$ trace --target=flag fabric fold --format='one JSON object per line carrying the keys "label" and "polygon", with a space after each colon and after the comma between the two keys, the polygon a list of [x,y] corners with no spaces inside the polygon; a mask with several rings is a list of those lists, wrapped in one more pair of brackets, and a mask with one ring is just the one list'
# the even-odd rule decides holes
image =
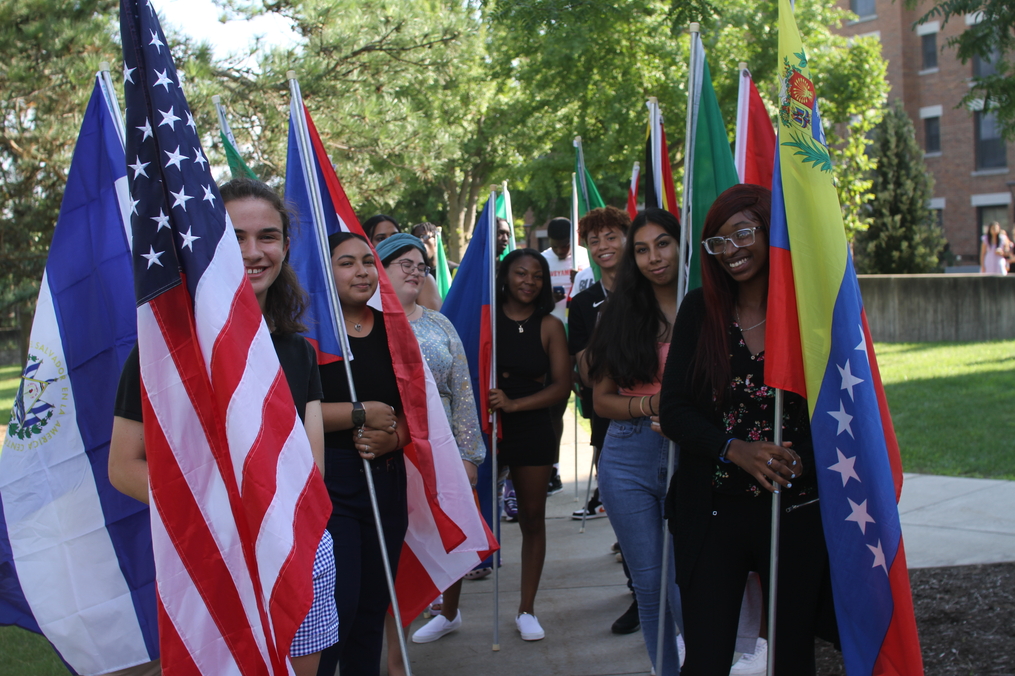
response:
{"label": "flag fabric fold", "polygon": [[[385,273],[380,270],[377,300],[383,313],[388,342],[411,441],[404,449],[406,466],[409,521],[395,581],[403,626],[407,626],[432,600],[498,547],[479,513],[435,384],[396,294]],[[318,229],[330,234],[342,231],[363,235],[363,230],[340,183],[308,111],[295,97],[290,107],[290,140],[286,198],[300,209],[293,228],[291,258],[304,285],[309,285],[309,266],[316,266],[318,278],[331,273],[329,252],[319,252]],[[330,323],[312,323],[309,340],[323,346],[328,338],[339,344]],[[305,156],[297,137],[300,127],[297,116],[302,114],[309,139],[309,156]],[[324,206],[319,212],[310,206],[316,193]],[[324,350],[318,352],[322,363],[342,353],[321,356]],[[315,223],[316,213],[323,213],[324,223]],[[328,293],[321,293],[332,314]]]}
{"label": "flag fabric fold", "polygon": [[[588,250],[581,242],[578,232],[578,221],[593,209],[601,208],[606,206],[586,166],[581,137],[575,137],[574,144],[576,150],[575,165],[574,216],[572,226],[572,259],[575,263],[575,270],[590,267],[594,280],[599,280],[601,276],[601,271],[598,264],[588,255]],[[587,265],[582,262],[587,258]],[[579,246],[581,253],[579,257]]]}
{"label": "flag fabric fold", "polygon": [[132,206],[133,259],[145,448],[148,464],[162,669],[167,673],[289,674],[289,647],[313,600],[312,569],[331,505],[256,299],[246,276],[241,253],[214,181],[159,21],[151,5],[122,0],[120,18],[127,109],[126,140]]}
{"label": "flag fabric fold", "polygon": [[439,228],[435,234],[436,242],[436,247],[435,276],[437,287],[442,299],[446,298],[452,282],[452,277],[448,263],[444,247],[441,230]]}
{"label": "flag fabric fold", "polygon": [[115,97],[100,74],[86,110],[73,157],[41,287],[31,334],[29,355],[0,457],[0,624],[14,624],[45,635],[68,665],[78,674],[100,674],[146,662],[159,656],[149,508],[114,489],[108,481],[107,468],[114,402],[120,370],[137,336],[127,224],[131,208],[123,143],[117,128],[118,109],[109,109]]}
{"label": "flag fabric fold", "polygon": [[702,250],[699,244],[705,218],[715,200],[723,191],[739,182],[734,164],[726,129],[711,79],[710,70],[699,33],[692,31],[692,67],[691,80],[693,84],[689,97],[689,143],[690,173],[685,178],[685,204],[690,206],[690,226],[685,291],[701,286],[700,260]]}
{"label": "flag fabric fold", "polygon": [[[492,361],[495,300],[492,296],[495,268],[493,260],[494,252],[495,223],[491,212],[495,212],[497,206],[488,199],[479,217],[470,242],[456,275],[456,280],[440,311],[452,322],[462,341],[469,367],[473,391],[476,395],[478,416],[482,426],[488,449],[491,445],[489,436],[492,430],[491,417],[489,413],[489,390],[497,386]],[[489,527],[495,524],[497,507],[492,501],[492,463],[486,462],[479,467],[477,487],[481,511]]]}
{"label": "flag fabric fold", "polygon": [[754,83],[750,71],[745,67],[740,70],[734,159],[740,182],[771,188],[776,144],[776,136],[766,108]]}
{"label": "flag fabric fold", "polygon": [[629,215],[632,220],[637,216],[638,210],[637,206],[638,202],[638,192],[640,173],[640,162],[635,161],[633,166],[627,199],[627,204],[626,208]]}
{"label": "flag fabric fold", "polygon": [[237,147],[237,142],[229,124],[224,106],[220,103],[219,96],[213,97],[220,128],[220,139],[222,143],[232,178],[248,178],[257,180],[257,176],[244,161]]}
{"label": "flag fabric fold", "polygon": [[644,168],[644,204],[646,208],[658,208],[666,210],[680,218],[679,207],[677,202],[662,113],[657,100],[653,97],[648,100],[649,119],[646,135],[646,148]]}
{"label": "flag fabric fold", "polygon": [[779,0],[779,63],[781,86],[778,145],[773,183],[769,306],[766,336],[766,384],[806,395],[809,404],[824,531],[829,554],[837,622],[847,674],[923,674],[897,504],[902,477],[898,446],[891,422],[841,216],[810,67],[788,0]]}

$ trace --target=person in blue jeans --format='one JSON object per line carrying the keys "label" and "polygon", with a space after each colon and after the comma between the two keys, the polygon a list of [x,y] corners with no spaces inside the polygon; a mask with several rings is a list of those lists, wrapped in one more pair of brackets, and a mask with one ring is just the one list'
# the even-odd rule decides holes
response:
{"label": "person in blue jeans", "polygon": [[664,507],[667,488],[668,440],[651,429],[650,417],[658,414],[661,378],[670,346],[670,337],[677,310],[676,284],[679,261],[679,224],[673,215],[663,210],[649,209],[639,214],[631,224],[614,287],[604,306],[586,352],[596,414],[610,420],[599,464],[599,493],[613,525],[631,575],[638,606],[642,632],[648,654],[659,676],[678,675],[680,667],[678,627],[682,627],[679,594],[672,571],[666,574],[668,599],[663,617],[665,642],[662,667],[656,666],[664,537]]}

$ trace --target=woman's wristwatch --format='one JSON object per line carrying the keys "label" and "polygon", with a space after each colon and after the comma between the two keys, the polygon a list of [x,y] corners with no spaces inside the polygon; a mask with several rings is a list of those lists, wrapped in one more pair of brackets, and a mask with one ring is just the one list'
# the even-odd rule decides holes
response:
{"label": "woman's wristwatch", "polygon": [[719,455],[718,458],[721,462],[729,464],[733,461],[727,459],[727,454],[730,447],[735,438],[731,438],[727,440],[727,441]]}
{"label": "woman's wristwatch", "polygon": [[353,408],[351,417],[353,425],[353,427],[362,427],[366,422],[366,414],[365,409],[362,403],[357,401],[352,403]]}

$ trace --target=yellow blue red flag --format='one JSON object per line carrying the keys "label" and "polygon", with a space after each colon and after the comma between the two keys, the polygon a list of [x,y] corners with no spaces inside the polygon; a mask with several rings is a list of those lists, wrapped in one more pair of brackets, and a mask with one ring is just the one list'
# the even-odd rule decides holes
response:
{"label": "yellow blue red flag", "polygon": [[766,361],[766,384],[808,397],[822,517],[831,568],[836,616],[846,669],[850,676],[882,674],[915,675],[923,671],[897,505],[902,479],[899,451],[877,366],[832,176],[832,164],[822,129],[817,98],[806,53],[797,29],[789,0],[779,0],[779,54],[780,86],[778,141],[773,186]]}

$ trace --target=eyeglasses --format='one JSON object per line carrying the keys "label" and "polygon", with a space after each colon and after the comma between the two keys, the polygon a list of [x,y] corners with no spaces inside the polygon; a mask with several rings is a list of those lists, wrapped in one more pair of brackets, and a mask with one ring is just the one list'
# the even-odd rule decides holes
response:
{"label": "eyeglasses", "polygon": [[425,244],[427,242],[436,238],[434,234],[427,233],[419,236],[418,239]]}
{"label": "eyeglasses", "polygon": [[726,248],[726,242],[732,243],[735,249],[750,246],[755,243],[755,232],[759,226],[746,228],[735,231],[730,237],[717,236],[705,239],[702,243],[707,252],[712,255],[719,255],[724,253]]}
{"label": "eyeglasses", "polygon": [[428,274],[431,268],[422,263],[416,264],[407,259],[402,259],[397,262],[401,268],[405,275],[409,275],[416,271],[419,275],[424,275]]}

